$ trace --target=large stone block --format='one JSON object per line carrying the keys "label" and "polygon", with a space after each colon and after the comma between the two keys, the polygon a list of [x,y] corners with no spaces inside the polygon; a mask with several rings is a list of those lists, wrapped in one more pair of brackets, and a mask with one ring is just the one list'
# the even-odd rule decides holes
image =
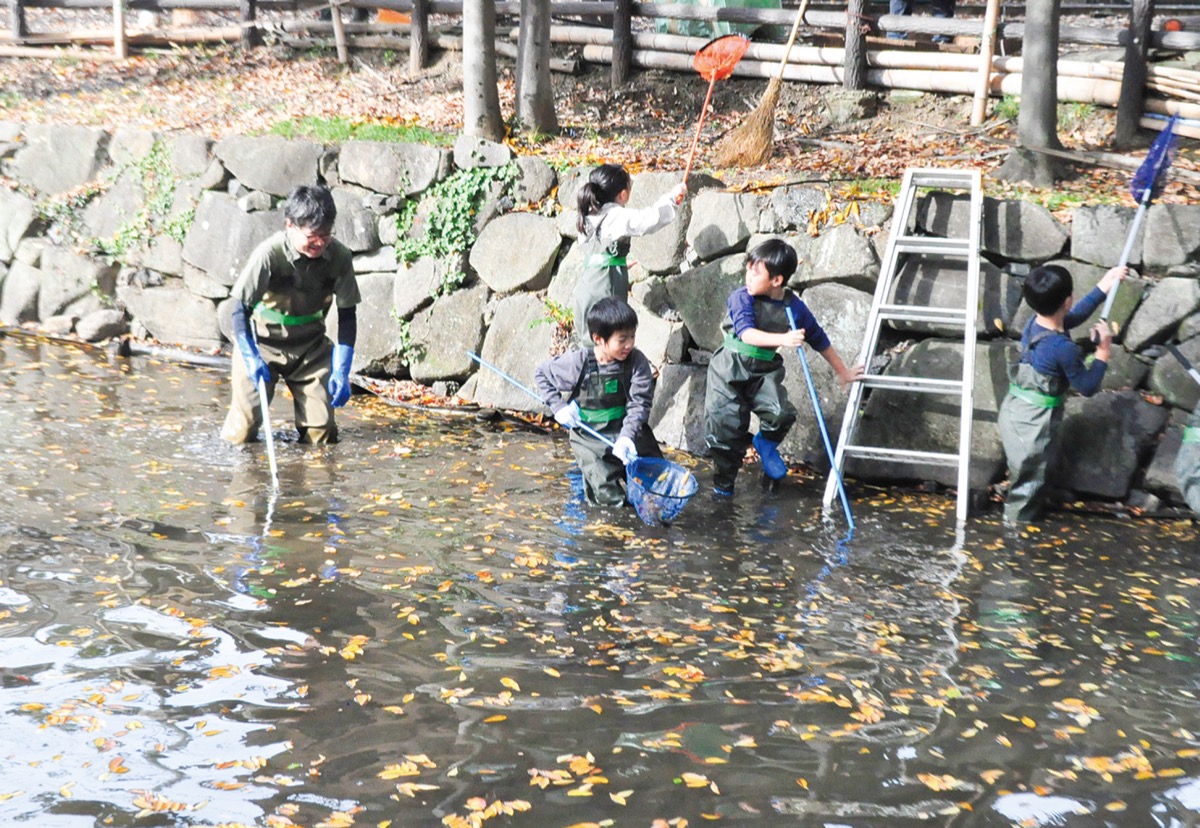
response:
{"label": "large stone block", "polygon": [[[1007,201],[985,198],[982,209],[982,251],[1018,261],[1041,261],[1060,255],[1069,237],[1069,231],[1043,206],[1029,201]],[[951,238],[967,238],[970,217],[970,200],[968,195],[936,191],[922,197],[917,208],[917,225],[931,234]]]}
{"label": "large stone block", "polygon": [[1145,469],[1141,486],[1174,502],[1182,502],[1182,495],[1178,485],[1178,480],[1174,467],[1176,458],[1182,443],[1183,430],[1187,416],[1185,412],[1173,411],[1167,425],[1160,438],[1154,446],[1152,459]]}
{"label": "large stone block", "polygon": [[201,176],[207,172],[212,161],[212,153],[213,141],[205,135],[186,133],[172,136],[167,140],[171,166],[176,175],[185,178],[193,178]]}
{"label": "large stone block", "polygon": [[552,267],[556,259],[562,241],[553,219],[531,213],[511,213],[499,217],[488,224],[478,238],[469,255],[470,265],[483,281],[496,293],[508,293],[518,290],[541,290],[548,286]]}
{"label": "large stone block", "polygon": [[462,133],[456,140],[453,151],[453,158],[455,166],[463,170],[473,169],[479,167],[505,167],[512,159],[513,155],[511,150],[506,144],[494,142]]}
{"label": "large stone block", "polygon": [[36,268],[19,260],[13,262],[0,284],[0,324],[14,325],[29,321],[35,321],[38,317],[38,297],[41,281],[41,272]]}
{"label": "large stone block", "polygon": [[[875,389],[870,392],[855,440],[860,445],[954,453],[958,451],[961,399],[957,396]],[[981,488],[999,477],[1005,468],[997,421],[998,407],[1008,389],[1007,366],[1010,356],[1015,354],[1015,344],[998,340],[976,344],[972,408],[971,455],[969,477],[971,488]],[[886,367],[886,375],[959,380],[962,375],[963,343],[928,338],[906,351]],[[847,464],[847,474],[862,479],[888,481],[932,480],[948,486],[957,485],[957,469],[952,467],[855,459]]]}
{"label": "large stone block", "polygon": [[[831,345],[849,368],[861,362],[860,353],[873,295],[839,284],[826,284],[808,288],[803,295],[803,299],[829,337]],[[799,356],[794,349],[782,349],[785,368],[785,387],[799,414],[796,423],[782,444],[784,454],[798,459],[815,468],[829,468],[828,458]],[[832,445],[836,445],[848,396],[848,389],[843,386],[825,359],[807,345],[804,352]]]}
{"label": "large stone block", "polygon": [[286,196],[295,186],[315,184],[318,180],[318,162],[323,152],[321,145],[306,140],[291,140],[271,135],[254,137],[236,135],[221,139],[212,150],[232,175],[247,188],[261,191],[277,196]]}
{"label": "large stone block", "polygon": [[1151,360],[1130,353],[1124,346],[1114,345],[1111,350],[1108,366],[1101,386],[1103,390],[1135,389],[1141,387],[1150,370]]}
{"label": "large stone block", "polygon": [[639,303],[635,298],[631,297],[630,305],[638,315],[638,323],[636,345],[656,367],[669,362],[679,363],[683,361],[688,340],[682,323],[662,318]]}
{"label": "large stone block", "polygon": [[1129,350],[1137,351],[1150,344],[1165,342],[1176,330],[1184,319],[1200,308],[1200,282],[1190,278],[1166,278],[1149,288],[1124,332],[1123,341]]}
{"label": "large stone block", "polygon": [[709,190],[699,193],[691,202],[691,215],[685,233],[686,243],[691,250],[693,260],[708,261],[735,251],[745,250],[747,242],[757,227],[760,197],[750,194],[728,193]]}
{"label": "large stone block", "polygon": [[358,188],[336,187],[331,190],[337,210],[334,228],[335,237],[353,252],[358,253],[376,250],[380,245],[377,216],[369,207],[367,200],[369,192]]}
{"label": "large stone block", "polygon": [[119,304],[158,341],[206,349],[220,347],[222,340],[215,304],[212,300],[199,297],[189,291],[176,279],[160,287],[142,288],[132,285],[117,286],[117,297]]}
{"label": "large stone block", "polygon": [[244,213],[229,195],[209,191],[204,193],[196,210],[195,219],[184,241],[183,260],[205,271],[223,284],[233,285],[250,254],[256,246],[284,227],[283,215],[280,211]]}
{"label": "large stone block", "polygon": [[159,138],[155,132],[136,128],[124,127],[118,127],[112,133],[107,148],[107,154],[112,164],[119,168],[126,167],[142,161],[149,156]]}
{"label": "large stone block", "polygon": [[[505,298],[496,303],[493,318],[485,337],[481,357],[532,389],[534,368],[549,355],[553,339],[553,326],[537,323],[546,317],[544,305],[536,296],[522,293]],[[480,367],[458,393],[482,406],[524,411],[547,412],[544,406],[491,371]]]}
{"label": "large stone block", "polygon": [[518,204],[539,202],[546,198],[554,188],[558,178],[553,168],[538,156],[520,156],[516,162],[520,171],[519,176],[513,187],[513,197]]}
{"label": "large stone block", "polygon": [[771,194],[770,204],[779,226],[803,231],[807,228],[811,214],[824,208],[827,202],[826,189],[801,184],[773,189]]}
{"label": "large stone block", "polygon": [[121,336],[128,331],[128,326],[124,311],[117,309],[104,309],[84,315],[75,325],[76,334],[85,341],[94,342]]}
{"label": "large stone block", "polygon": [[431,307],[415,316],[410,327],[414,353],[409,363],[410,373],[415,380],[426,383],[442,380],[459,380],[470,374],[478,365],[465,354],[467,350],[477,353],[484,337],[484,314],[490,293],[484,284],[478,284],[470,288],[461,289],[436,300]]}
{"label": "large stone block", "polygon": [[[707,176],[689,178],[689,196],[678,206],[675,221],[651,234],[631,239],[629,258],[650,274],[660,274],[676,271],[684,260],[685,234],[691,218],[692,203],[697,196],[690,195],[705,187],[720,186],[719,182]],[[633,186],[628,206],[637,209],[649,207],[679,184],[678,173],[663,172],[659,173],[643,173],[633,176]]]}
{"label": "large stone block", "polygon": [[[582,275],[584,259],[583,252],[583,245],[575,243],[571,245],[560,257],[547,291],[547,299],[565,308],[569,309],[573,307],[573,297],[575,289]],[[631,281],[634,275],[631,271]]]}
{"label": "large stone block", "polygon": [[417,310],[428,304],[437,295],[442,284],[448,281],[451,275],[456,275],[460,281],[465,279],[466,260],[461,256],[446,260],[441,260],[430,258],[423,258],[411,263],[399,266],[392,299],[394,312],[400,318],[408,318]]}
{"label": "large stone block", "polygon": [[[1116,265],[1119,261],[1136,212],[1134,208],[1113,205],[1081,206],[1074,211],[1071,229],[1071,258],[1108,268]],[[1144,224],[1135,238],[1129,256],[1128,265],[1139,266],[1143,259],[1143,247],[1147,229]]]}
{"label": "large stone block", "polygon": [[[966,308],[967,288],[967,263],[961,259],[926,257],[914,257],[907,260],[894,281],[889,301],[895,304],[910,306],[928,306],[960,310]],[[976,333],[981,336],[995,335],[1010,329],[1021,301],[1020,284],[1008,274],[986,260],[980,262],[979,305],[975,320]],[[886,324],[894,330],[962,338],[962,326],[934,322],[889,320]]]}
{"label": "large stone block", "polygon": [[338,171],[342,181],[361,185],[378,193],[412,195],[422,192],[450,173],[450,155],[448,151],[419,144],[366,141],[350,141],[343,144],[338,159]]}
{"label": "large stone block", "polygon": [[[1200,403],[1200,388],[1183,367],[1168,353],[1154,360],[1147,383],[1149,389],[1154,393],[1162,396],[1165,402],[1175,408],[1191,411]],[[1194,364],[1200,364],[1200,337],[1196,337],[1179,344],[1178,351]]]}
{"label": "large stone block", "polygon": [[727,314],[727,301],[730,294],[744,282],[746,254],[734,254],[668,278],[665,284],[672,304],[679,313],[690,336],[701,347],[714,352],[720,345],[724,337],[720,327]]}
{"label": "large stone block", "polygon": [[113,242],[119,230],[136,222],[145,205],[145,192],[142,182],[142,171],[136,168],[130,168],[121,173],[113,184],[84,208],[82,218],[86,233],[103,241]]}
{"label": "large stone block", "polygon": [[707,370],[704,366],[667,364],[661,367],[656,386],[649,424],[661,445],[698,455],[707,454],[705,439],[705,415],[704,406]]}
{"label": "large stone block", "polygon": [[1200,255],[1200,205],[1154,204],[1148,209],[1146,217],[1144,264],[1148,268],[1163,268],[1194,260]]}
{"label": "large stone block", "polygon": [[65,311],[81,298],[94,295],[108,297],[113,295],[118,267],[76,253],[67,248],[52,246],[43,251],[41,263],[41,285],[38,304],[38,316],[42,320]]}
{"label": "large stone block", "polygon": [[[362,300],[356,308],[356,340],[352,371],[372,376],[399,376],[404,374],[406,367],[401,353],[401,325],[390,309],[396,276],[394,272],[360,274],[356,278]],[[326,318],[328,335],[336,342],[337,333],[337,311],[332,309]]]}
{"label": "large stone block", "polygon": [[1131,482],[1143,459],[1149,459],[1157,436],[1167,423],[1168,409],[1150,404],[1135,391],[1102,392],[1090,398],[1071,397],[1067,402],[1059,433],[1058,450],[1050,465],[1048,480],[1051,485],[1082,494],[1121,500],[1129,493]]}
{"label": "large stone block", "polygon": [[22,194],[0,188],[0,262],[5,263],[11,262],[22,239],[29,233],[37,218],[36,209],[32,200]]}
{"label": "large stone block", "polygon": [[798,271],[809,275],[802,277],[802,281],[810,283],[833,282],[844,284],[862,290],[873,291],[879,276],[880,263],[870,240],[860,234],[851,223],[842,223],[826,228],[815,240],[802,233],[802,238],[811,238],[807,244],[809,252]]}
{"label": "large stone block", "polygon": [[42,198],[71,190],[95,179],[107,161],[108,134],[102,130],[81,126],[65,126],[30,124],[24,128],[25,143],[3,168],[6,174],[20,183],[32,187]]}

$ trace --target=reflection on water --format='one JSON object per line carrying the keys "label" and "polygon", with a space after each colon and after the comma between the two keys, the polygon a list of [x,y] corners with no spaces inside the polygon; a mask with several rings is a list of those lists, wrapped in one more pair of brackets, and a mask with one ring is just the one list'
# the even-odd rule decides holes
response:
{"label": "reflection on water", "polygon": [[216,438],[226,394],[220,374],[0,338],[0,464],[9,495],[0,506],[0,824],[63,825],[634,825],[727,822],[836,826],[1188,826],[1200,821],[1196,611],[1200,575],[1192,526],[1067,518],[1021,537],[982,519],[959,538],[949,528],[951,503],[873,490],[856,492],[854,540],[841,546],[840,521],[825,524],[818,509],[819,481],[798,479],[774,495],[746,490],[729,506],[697,496],[671,528],[647,528],[631,512],[586,510],[572,491],[566,442],[505,425],[401,412],[358,397],[342,417],[342,445],[303,447],[288,438],[285,402],[276,417],[281,487],[272,495],[262,446],[229,447]]}

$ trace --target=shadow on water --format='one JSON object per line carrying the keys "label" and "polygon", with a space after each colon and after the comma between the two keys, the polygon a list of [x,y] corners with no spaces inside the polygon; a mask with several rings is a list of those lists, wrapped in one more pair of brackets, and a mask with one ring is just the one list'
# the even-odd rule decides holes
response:
{"label": "shadow on water", "polygon": [[226,393],[223,375],[142,361],[110,363],[86,353],[0,339],[0,464],[10,496],[0,505],[0,769],[0,824],[63,825],[634,825],[724,822],[827,826],[1192,826],[1200,813],[1196,531],[1188,524],[1083,521],[1066,515],[1035,532],[1007,533],[986,517],[956,535],[948,501],[882,491],[854,492],[855,537],[819,511],[819,481],[798,478],[773,495],[748,486],[729,504],[698,495],[672,527],[647,528],[629,511],[587,509],[572,486],[567,443],[499,425],[402,413],[358,397],[341,417],[345,442],[330,448],[295,444],[286,402],[275,404],[281,490],[272,495],[262,446],[228,447],[216,437]]}

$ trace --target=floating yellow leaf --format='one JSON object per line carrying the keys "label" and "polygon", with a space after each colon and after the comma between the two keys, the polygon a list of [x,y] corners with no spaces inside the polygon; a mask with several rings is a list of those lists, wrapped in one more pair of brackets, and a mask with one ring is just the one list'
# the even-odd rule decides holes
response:
{"label": "floating yellow leaf", "polygon": [[558,679],[561,675],[559,671],[551,667],[547,667],[543,669],[543,672]]}
{"label": "floating yellow leaf", "polygon": [[624,790],[616,793],[610,792],[609,796],[612,801],[623,806],[627,804],[628,797],[632,795],[633,790]]}
{"label": "floating yellow leaf", "polygon": [[507,715],[499,714],[483,719],[484,723],[493,723],[505,721],[507,719]]}
{"label": "floating yellow leaf", "polygon": [[520,692],[520,687],[518,682],[511,678],[507,677],[503,677],[501,680],[501,684],[515,692]]}

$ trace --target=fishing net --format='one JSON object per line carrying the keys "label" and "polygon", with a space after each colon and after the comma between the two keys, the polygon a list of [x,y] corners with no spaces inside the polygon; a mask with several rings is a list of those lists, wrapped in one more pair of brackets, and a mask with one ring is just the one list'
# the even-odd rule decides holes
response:
{"label": "fishing net", "polygon": [[686,468],[662,458],[637,458],[627,466],[627,498],[645,524],[652,526],[671,523],[699,488],[697,480]]}
{"label": "fishing net", "polygon": [[694,69],[706,80],[710,82],[727,78],[731,75],[735,67],[747,50],[751,41],[741,34],[731,34],[713,39],[696,52],[693,63]]}

